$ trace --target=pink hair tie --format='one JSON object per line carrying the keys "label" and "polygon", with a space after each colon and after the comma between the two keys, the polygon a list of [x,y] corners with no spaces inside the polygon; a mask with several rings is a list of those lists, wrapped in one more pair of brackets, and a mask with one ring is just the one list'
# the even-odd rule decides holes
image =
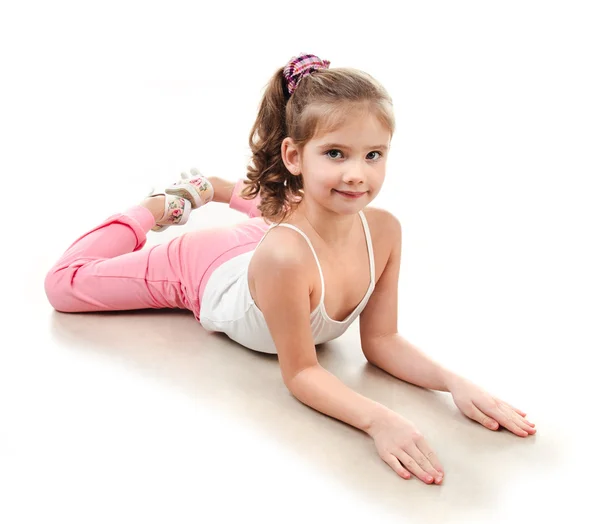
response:
{"label": "pink hair tie", "polygon": [[283,74],[287,82],[287,88],[291,97],[301,79],[309,75],[318,69],[328,69],[331,61],[323,60],[316,56],[311,54],[302,54],[302,55],[292,58],[285,67],[283,71]]}

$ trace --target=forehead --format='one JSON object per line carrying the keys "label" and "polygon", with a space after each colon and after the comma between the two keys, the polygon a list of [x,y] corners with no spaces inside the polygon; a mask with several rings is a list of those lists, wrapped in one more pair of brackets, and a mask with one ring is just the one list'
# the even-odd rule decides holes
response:
{"label": "forehead", "polygon": [[375,144],[388,144],[391,137],[390,131],[375,114],[365,111],[353,111],[342,116],[336,125],[330,126],[326,129],[317,130],[317,132],[309,142],[316,147],[330,143],[344,144],[353,147],[371,146]]}

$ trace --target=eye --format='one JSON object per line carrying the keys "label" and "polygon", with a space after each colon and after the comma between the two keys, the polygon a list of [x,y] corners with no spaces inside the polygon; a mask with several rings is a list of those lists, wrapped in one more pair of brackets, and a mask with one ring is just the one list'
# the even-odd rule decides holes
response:
{"label": "eye", "polygon": [[338,159],[342,157],[340,156],[332,156],[331,153],[335,154],[338,153],[341,155],[342,154],[340,150],[333,149],[332,150],[328,150],[325,154],[330,158],[334,159]]}
{"label": "eye", "polygon": [[369,155],[375,154],[379,156],[375,158],[367,158],[370,160],[374,160],[378,159],[382,157],[382,153],[378,151],[372,151],[367,154],[367,157],[369,157]]}

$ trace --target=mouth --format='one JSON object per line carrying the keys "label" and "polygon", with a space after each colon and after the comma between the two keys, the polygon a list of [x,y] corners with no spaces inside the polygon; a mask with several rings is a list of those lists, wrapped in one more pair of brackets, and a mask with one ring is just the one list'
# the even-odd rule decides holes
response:
{"label": "mouth", "polygon": [[353,199],[359,198],[367,193],[365,192],[347,192],[339,191],[334,189],[335,192],[343,196],[350,198],[355,198]]}

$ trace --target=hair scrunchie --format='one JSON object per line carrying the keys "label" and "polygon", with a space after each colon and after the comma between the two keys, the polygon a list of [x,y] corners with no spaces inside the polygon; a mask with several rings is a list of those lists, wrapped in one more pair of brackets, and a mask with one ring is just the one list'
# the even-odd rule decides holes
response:
{"label": "hair scrunchie", "polygon": [[329,69],[330,61],[321,59],[315,55],[309,54],[302,54],[302,55],[292,58],[285,67],[283,71],[283,74],[287,82],[287,88],[290,96],[292,95],[301,79],[309,75],[318,69]]}

